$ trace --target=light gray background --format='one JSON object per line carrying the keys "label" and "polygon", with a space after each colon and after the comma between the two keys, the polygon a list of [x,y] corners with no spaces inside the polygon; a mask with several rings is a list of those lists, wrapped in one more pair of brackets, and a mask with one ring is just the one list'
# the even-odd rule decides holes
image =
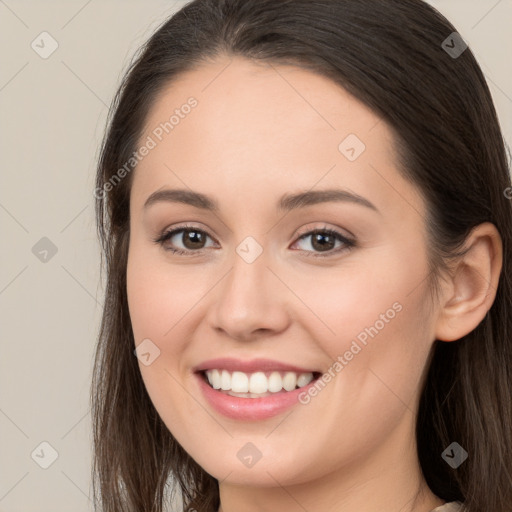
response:
{"label": "light gray background", "polygon": [[[90,499],[91,430],[88,397],[94,347],[99,324],[103,291],[99,275],[99,247],[96,240],[92,196],[96,160],[110,101],[134,51],[145,41],[164,18],[181,6],[184,2],[110,0],[50,1],[0,0],[0,37],[2,60],[0,71],[1,151],[0,221],[2,229],[0,291],[1,318],[0,393],[0,512],[84,511],[93,509]],[[451,20],[475,54],[488,80],[509,147],[512,140],[512,73],[509,66],[512,53],[512,0],[434,0],[430,2]],[[48,59],[42,59],[30,46],[43,30],[49,32],[60,46]],[[50,238],[58,252],[44,263],[31,250],[42,237]],[[48,442],[59,456],[46,470],[35,462],[51,462],[51,449],[39,443]]]}

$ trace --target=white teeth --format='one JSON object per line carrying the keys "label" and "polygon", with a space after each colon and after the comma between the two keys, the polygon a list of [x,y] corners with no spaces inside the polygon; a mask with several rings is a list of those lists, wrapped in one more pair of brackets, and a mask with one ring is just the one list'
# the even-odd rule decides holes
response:
{"label": "white teeth", "polygon": [[249,382],[248,391],[251,393],[266,393],[268,390],[268,380],[263,372],[257,372],[250,375]]}
{"label": "white teeth", "polygon": [[286,391],[290,391],[294,389],[295,389],[297,381],[297,377],[295,373],[293,372],[287,372],[284,377],[283,380],[283,387]]}
{"label": "white teeth", "polygon": [[282,387],[282,378],[279,372],[275,371],[270,374],[270,375],[268,379],[268,391],[273,392],[277,392],[281,391]]}
{"label": "white teeth", "polygon": [[249,378],[244,372],[234,371],[231,377],[231,390],[235,392],[240,392],[244,393],[249,391]]}
{"label": "white teeth", "polygon": [[213,388],[235,393],[248,393],[258,395],[266,396],[272,393],[276,393],[282,390],[289,391],[305,386],[313,380],[313,373],[309,372],[297,374],[296,372],[285,372],[282,374],[276,370],[267,375],[261,371],[250,374],[238,371],[232,372],[225,370],[213,369],[205,371],[208,381]]}
{"label": "white teeth", "polygon": [[215,369],[207,373],[208,379],[210,383],[214,389],[220,389],[221,385],[221,376],[219,370]]}
{"label": "white teeth", "polygon": [[230,390],[231,388],[231,377],[229,372],[225,370],[222,370],[221,375],[220,389],[225,390]]}
{"label": "white teeth", "polygon": [[308,384],[313,380],[313,376],[312,373],[301,373],[297,378],[297,387],[302,387]]}

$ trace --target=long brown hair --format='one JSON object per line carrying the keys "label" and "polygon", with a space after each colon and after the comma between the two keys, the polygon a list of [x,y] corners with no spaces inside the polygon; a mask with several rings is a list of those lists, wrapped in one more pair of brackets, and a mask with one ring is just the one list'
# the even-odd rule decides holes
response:
{"label": "long brown hair", "polygon": [[[94,438],[93,490],[103,512],[161,512],[174,491],[189,511],[216,512],[219,505],[218,483],[183,450],[161,420],[146,391],[134,352],[135,346],[127,304],[126,269],[129,234],[129,200],[133,171],[121,180],[112,181],[134,153],[149,109],[161,91],[181,74],[218,55],[238,56],[276,64],[296,65],[332,79],[381,116],[395,133],[401,172],[424,194],[428,212],[429,252],[434,288],[449,259],[459,250],[472,228],[488,220],[496,226],[503,240],[503,265],[495,300],[483,321],[472,332],[453,343],[435,342],[419,406],[416,434],[421,468],[432,492],[446,501],[463,500],[466,512],[511,512],[512,499],[512,219],[511,183],[505,146],[488,86],[470,48],[457,55],[442,45],[451,36],[449,48],[455,47],[454,28],[437,10],[420,0],[193,0],[163,23],[136,55],[115,96],[99,158],[95,195],[98,230],[105,260],[106,292],[91,389]],[[454,440],[470,454],[465,462],[453,470],[440,455]]]}

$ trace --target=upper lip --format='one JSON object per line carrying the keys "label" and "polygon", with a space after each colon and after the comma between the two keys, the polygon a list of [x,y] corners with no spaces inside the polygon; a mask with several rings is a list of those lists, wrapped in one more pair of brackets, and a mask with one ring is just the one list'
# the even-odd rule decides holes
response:
{"label": "upper lip", "polygon": [[199,372],[211,369],[224,369],[228,371],[240,371],[246,373],[250,373],[258,371],[290,371],[300,373],[318,372],[316,370],[308,369],[282,362],[262,358],[245,361],[233,358],[217,358],[202,362],[193,368],[193,372]]}

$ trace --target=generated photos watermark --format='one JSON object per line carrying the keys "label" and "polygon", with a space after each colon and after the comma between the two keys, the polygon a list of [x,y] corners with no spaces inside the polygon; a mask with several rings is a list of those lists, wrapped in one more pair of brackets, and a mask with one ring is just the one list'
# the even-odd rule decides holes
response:
{"label": "generated photos watermark", "polygon": [[395,302],[386,312],[379,315],[379,319],[375,321],[373,325],[369,327],[365,327],[356,337],[352,342],[349,349],[345,351],[343,355],[339,355],[327,371],[322,374],[313,386],[309,387],[298,395],[298,401],[305,405],[311,402],[311,399],[319,394],[332,379],[338,375],[361,350],[367,345],[369,336],[372,339],[380,333],[390,321],[396,317],[397,313],[401,312],[403,307],[399,302]]}

